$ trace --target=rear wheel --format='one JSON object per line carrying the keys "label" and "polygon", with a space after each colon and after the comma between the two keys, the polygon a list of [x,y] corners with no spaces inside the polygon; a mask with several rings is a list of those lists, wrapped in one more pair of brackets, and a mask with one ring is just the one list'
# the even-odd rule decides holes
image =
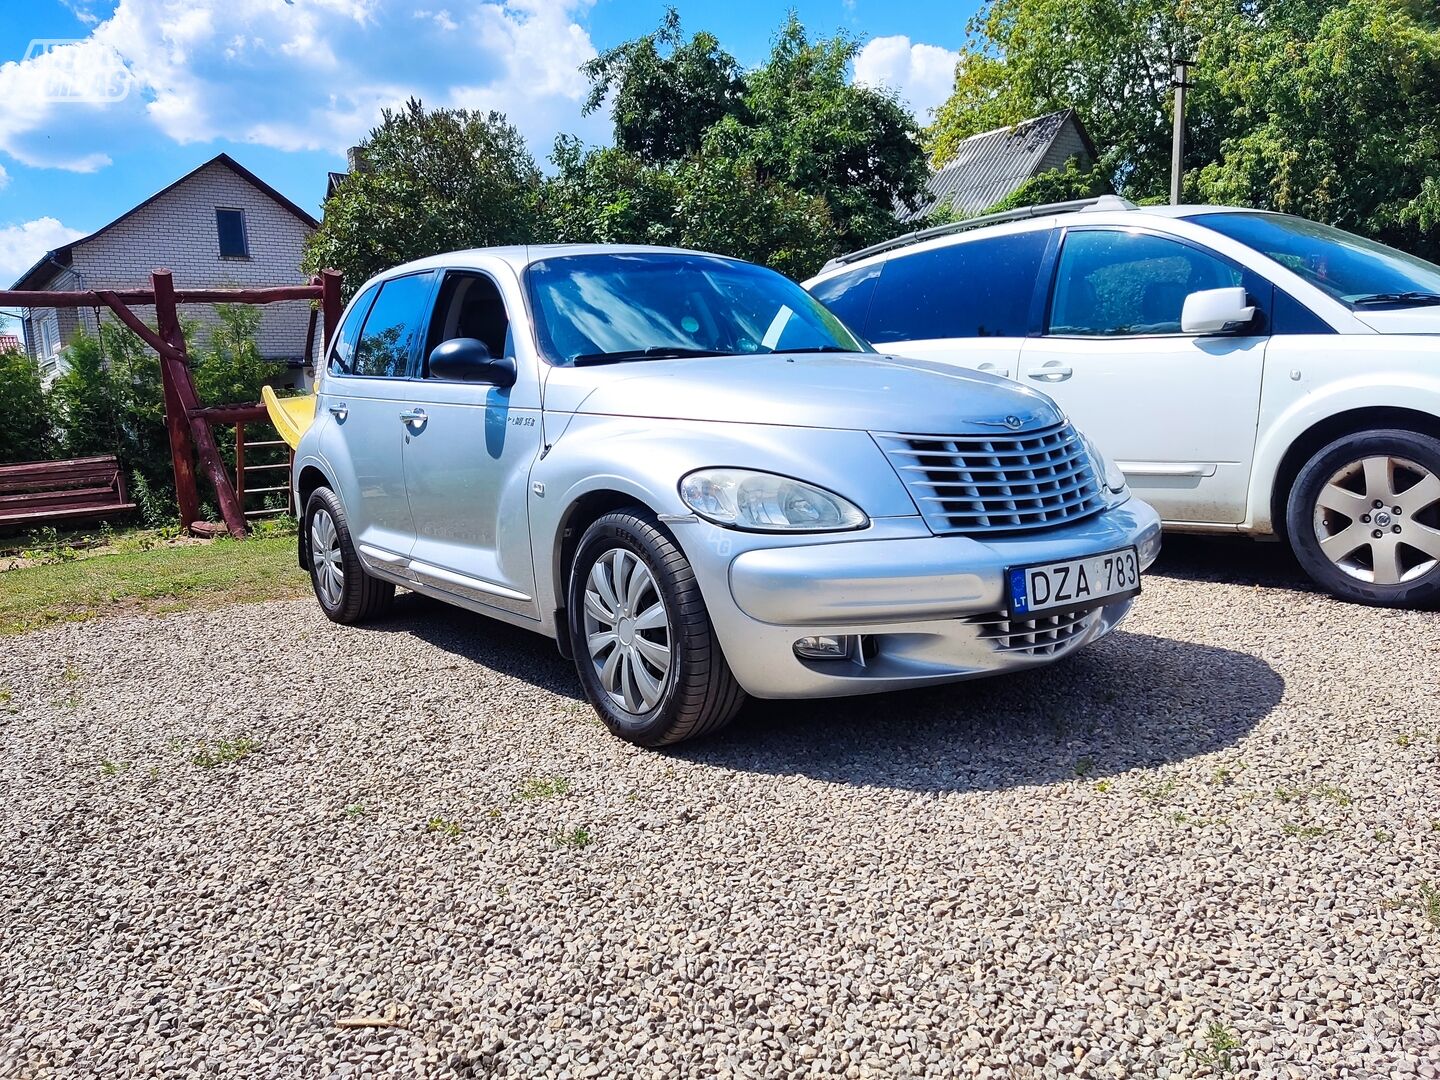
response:
{"label": "rear wheel", "polygon": [[307,501],[304,523],[307,538],[312,586],[322,610],[332,621],[345,624],[359,623],[378,617],[388,610],[394,598],[395,585],[369,575],[358,560],[343,507],[333,491],[323,487],[315,490]]}
{"label": "rear wheel", "polygon": [[605,515],[587,529],[579,544],[571,571],[568,600],[569,627],[579,675],[590,702],[610,730],[622,739],[646,746],[668,745],[716,731],[731,720],[746,699],[722,655],[689,562],[648,511],[636,506]]}
{"label": "rear wheel", "polygon": [[1358,433],[1342,437],[1319,451],[1301,470],[1292,489],[1287,510],[1287,531],[1298,560],[1315,581],[1337,597],[1364,603],[1400,607],[1423,606],[1440,601],[1440,439],[1399,429]]}

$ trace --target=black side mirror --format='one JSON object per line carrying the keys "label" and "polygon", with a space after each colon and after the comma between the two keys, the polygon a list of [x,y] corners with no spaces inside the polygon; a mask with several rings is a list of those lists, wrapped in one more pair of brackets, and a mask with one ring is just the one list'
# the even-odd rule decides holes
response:
{"label": "black side mirror", "polygon": [[503,387],[514,386],[517,375],[514,359],[507,357],[493,358],[486,345],[478,339],[461,337],[443,342],[432,351],[429,358],[429,373],[432,377],[446,380],[479,383]]}

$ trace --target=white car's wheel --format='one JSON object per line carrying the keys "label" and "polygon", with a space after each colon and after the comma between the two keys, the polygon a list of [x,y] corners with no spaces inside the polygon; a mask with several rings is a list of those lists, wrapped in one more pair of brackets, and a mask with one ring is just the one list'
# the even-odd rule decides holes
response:
{"label": "white car's wheel", "polygon": [[1424,606],[1440,599],[1440,440],[1407,430],[1387,430],[1347,435],[1319,451],[1301,471],[1292,490],[1287,515],[1289,538],[1299,560],[1315,581],[1337,597],[1384,606]]}

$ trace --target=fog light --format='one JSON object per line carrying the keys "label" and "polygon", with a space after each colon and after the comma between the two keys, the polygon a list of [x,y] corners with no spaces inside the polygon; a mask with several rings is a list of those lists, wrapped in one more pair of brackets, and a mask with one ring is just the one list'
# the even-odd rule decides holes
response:
{"label": "fog light", "polygon": [[852,653],[852,636],[808,636],[797,640],[793,647],[795,654],[801,658],[819,660],[833,660],[848,659]]}

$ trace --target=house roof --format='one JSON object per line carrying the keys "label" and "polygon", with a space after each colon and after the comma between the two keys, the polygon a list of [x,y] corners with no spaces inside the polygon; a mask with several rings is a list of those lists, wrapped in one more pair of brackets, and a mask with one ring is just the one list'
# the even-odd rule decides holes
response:
{"label": "house roof", "polygon": [[104,234],[211,166],[218,164],[230,170],[297,218],[309,228],[318,228],[319,222],[311,215],[236,161],[228,153],[220,153],[179,178],[91,234],[49,251],[17,280],[11,288],[17,290],[42,288],[53,277],[56,270],[70,265],[72,250]]}
{"label": "house roof", "polygon": [[20,338],[13,334],[0,334],[0,353],[11,352],[23,352],[24,348]]}
{"label": "house roof", "polygon": [[348,177],[349,173],[345,172],[330,171],[327,175],[326,199],[328,200],[334,193],[338,186]]}
{"label": "house roof", "polygon": [[983,212],[1011,194],[1025,181],[1037,173],[1049,152],[1068,125],[1072,125],[1092,160],[1096,157],[1095,149],[1073,109],[1067,109],[971,136],[960,142],[954,154],[946,164],[932,174],[916,210],[897,204],[896,215],[901,221],[912,221],[926,217],[936,209],[949,206],[958,214],[969,215]]}

